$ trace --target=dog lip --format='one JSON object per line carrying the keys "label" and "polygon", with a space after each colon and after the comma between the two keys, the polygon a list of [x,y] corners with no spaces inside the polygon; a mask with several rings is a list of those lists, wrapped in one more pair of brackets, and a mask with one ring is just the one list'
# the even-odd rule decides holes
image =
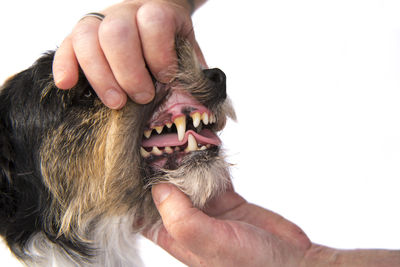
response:
{"label": "dog lip", "polygon": [[177,146],[181,146],[187,143],[189,135],[193,135],[198,143],[204,145],[209,144],[217,146],[221,145],[221,141],[217,135],[212,131],[208,129],[204,129],[198,133],[192,130],[186,131],[185,135],[182,141],[178,141],[178,135],[175,133],[159,135],[142,141],[142,147],[164,147],[168,146],[170,147]]}
{"label": "dog lip", "polygon": [[169,95],[168,99],[164,105],[152,115],[152,117],[149,122],[147,129],[155,128],[153,127],[157,126],[164,125],[168,122],[173,122],[176,118],[186,114],[182,113],[186,110],[194,111],[198,112],[202,114],[206,112],[209,114],[211,113],[206,107],[198,102],[194,97],[187,93],[180,90],[175,90]]}

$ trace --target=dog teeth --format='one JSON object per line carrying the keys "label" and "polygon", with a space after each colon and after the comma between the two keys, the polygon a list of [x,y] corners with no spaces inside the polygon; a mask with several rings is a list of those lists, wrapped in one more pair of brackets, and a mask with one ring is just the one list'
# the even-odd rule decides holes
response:
{"label": "dog teeth", "polygon": [[140,149],[140,153],[142,157],[146,158],[150,156],[151,154],[144,149],[142,146]]}
{"label": "dog teeth", "polygon": [[164,148],[164,151],[168,154],[172,154],[174,150],[170,147],[168,146]]}
{"label": "dog teeth", "polygon": [[200,124],[201,120],[201,116],[199,112],[196,112],[191,115],[193,122],[193,126],[197,128]]}
{"label": "dog teeth", "polygon": [[153,148],[151,152],[151,154],[159,156],[163,154],[163,153],[157,146],[153,146]]}
{"label": "dog teeth", "polygon": [[199,150],[206,150],[207,148],[207,147],[203,145],[200,149],[199,147]]}
{"label": "dog teeth", "polygon": [[144,135],[148,140],[150,138],[152,131],[153,130],[147,130],[145,132],[144,130]]}
{"label": "dog teeth", "polygon": [[209,121],[209,117],[207,113],[205,111],[202,115],[202,120],[204,125],[208,125]]}
{"label": "dog teeth", "polygon": [[193,151],[197,151],[198,149],[197,141],[196,140],[194,136],[190,134],[188,136],[188,145],[186,149],[185,148],[185,152]]}
{"label": "dog teeth", "polygon": [[211,124],[212,124],[216,122],[216,116],[213,114],[211,114],[209,118],[210,125]]}
{"label": "dog teeth", "polygon": [[178,140],[181,141],[183,140],[185,135],[186,129],[186,118],[183,114],[183,116],[178,117],[174,120],[174,124],[176,125],[178,136]]}
{"label": "dog teeth", "polygon": [[[183,141],[186,132],[187,124],[185,115],[181,114],[181,116],[175,118],[173,122],[167,122],[163,125],[155,126],[150,126],[152,128],[144,131],[144,135],[148,140],[151,136],[154,129],[158,134],[162,134],[164,130],[164,125],[169,129],[174,125],[175,124],[179,141]],[[198,133],[202,130],[202,126],[205,125],[216,123],[216,118],[215,114],[206,112],[202,113],[197,111],[191,114],[190,116],[192,119],[193,126]],[[170,130],[167,132],[171,132]]]}
{"label": "dog teeth", "polygon": [[163,130],[164,126],[157,126],[155,127],[154,127],[158,134],[162,134],[161,133]]}

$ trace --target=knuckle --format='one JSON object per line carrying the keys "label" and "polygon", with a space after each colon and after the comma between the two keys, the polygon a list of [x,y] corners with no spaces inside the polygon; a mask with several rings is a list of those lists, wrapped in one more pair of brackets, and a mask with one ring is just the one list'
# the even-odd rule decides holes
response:
{"label": "knuckle", "polygon": [[99,33],[99,37],[103,41],[110,42],[119,42],[123,39],[126,39],[129,35],[130,37],[130,33],[133,29],[132,28],[132,24],[123,19],[111,18],[112,19],[104,20],[103,22],[100,26]]}
{"label": "knuckle", "polygon": [[148,83],[147,79],[141,78],[139,78],[135,75],[131,75],[131,77],[126,77],[118,79],[118,82],[121,87],[130,95],[134,94],[140,91],[144,91],[145,87],[146,89],[148,85],[147,83]]}
{"label": "knuckle", "polygon": [[144,25],[162,25],[167,26],[174,22],[175,18],[177,14],[170,6],[164,3],[154,2],[148,2],[140,7],[138,11],[137,18],[139,22]]}
{"label": "knuckle", "polygon": [[84,20],[75,27],[70,37],[72,42],[76,44],[77,43],[78,43],[92,35],[97,34],[97,28],[95,24],[88,19],[87,19],[85,20]]}

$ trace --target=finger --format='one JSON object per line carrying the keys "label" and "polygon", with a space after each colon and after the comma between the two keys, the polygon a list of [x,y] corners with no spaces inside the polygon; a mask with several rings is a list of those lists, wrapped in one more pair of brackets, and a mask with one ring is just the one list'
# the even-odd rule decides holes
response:
{"label": "finger", "polygon": [[201,52],[194,38],[192,25],[189,12],[182,7],[163,3],[149,2],[140,7],[137,16],[137,23],[143,46],[143,53],[149,68],[155,77],[162,82],[168,82],[173,74],[177,67],[177,58],[175,46],[175,42],[176,36],[180,36],[189,40],[195,48],[196,53],[200,52],[201,58],[203,59]]}
{"label": "finger", "polygon": [[174,186],[167,184],[161,184],[153,186],[152,191],[154,201],[159,211],[166,229],[172,238],[182,246],[186,248],[197,256],[206,257],[214,254],[216,250],[226,246],[227,236],[230,236],[225,232],[230,230],[224,223],[208,216],[198,209],[194,208],[189,198]]}
{"label": "finger", "polygon": [[233,188],[228,190],[221,195],[213,199],[209,202],[207,204],[205,211],[208,215],[215,217],[221,217],[225,214],[233,210],[234,210],[238,209],[241,205],[245,205],[247,203],[246,200],[239,195],[235,192],[234,193]]}
{"label": "finger", "polygon": [[289,221],[280,215],[268,210],[249,203],[243,203],[225,213],[218,216],[219,219],[232,220],[239,220],[255,226],[275,235],[288,242],[298,247],[306,249],[312,244],[309,239],[300,227]]}
{"label": "finger", "polygon": [[205,58],[198,43],[197,42],[195,36],[194,30],[193,28],[185,35],[187,39],[191,44],[198,59],[200,63],[204,68],[208,68]]}
{"label": "finger", "polygon": [[72,45],[71,39],[68,36],[63,42],[56,52],[54,57],[53,66],[53,73],[55,84],[58,88],[63,89],[69,89],[76,85],[79,76],[78,69],[79,69],[78,64]]}
{"label": "finger", "polygon": [[115,77],[118,83],[130,97],[134,101],[141,104],[147,103],[153,99],[155,91],[153,83],[143,58],[141,43],[135,20],[137,9],[136,5],[127,4],[122,8],[116,9],[105,18],[99,29],[99,41]]}
{"label": "finger", "polygon": [[72,35],[72,45],[76,55],[76,57],[87,79],[103,103],[110,108],[117,109],[121,108],[126,102],[126,95],[122,90],[115,79],[113,74],[103,53],[99,44],[98,35],[98,30],[100,23],[99,19],[88,17],[79,22]]}
{"label": "finger", "polygon": [[175,47],[176,19],[176,14],[170,6],[165,4],[151,2],[141,6],[137,14],[137,24],[143,46],[143,53],[149,68],[157,79],[163,82],[168,82],[169,79],[168,74],[176,68],[177,64],[177,59]]}

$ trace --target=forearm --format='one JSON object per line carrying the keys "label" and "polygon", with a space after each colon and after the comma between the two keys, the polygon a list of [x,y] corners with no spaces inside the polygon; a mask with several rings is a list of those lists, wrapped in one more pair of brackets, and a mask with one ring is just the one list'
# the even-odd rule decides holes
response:
{"label": "forearm", "polygon": [[337,266],[354,267],[389,267],[400,266],[400,251],[386,250],[342,250],[334,249],[318,245],[312,245],[305,257],[301,267],[333,267]]}

